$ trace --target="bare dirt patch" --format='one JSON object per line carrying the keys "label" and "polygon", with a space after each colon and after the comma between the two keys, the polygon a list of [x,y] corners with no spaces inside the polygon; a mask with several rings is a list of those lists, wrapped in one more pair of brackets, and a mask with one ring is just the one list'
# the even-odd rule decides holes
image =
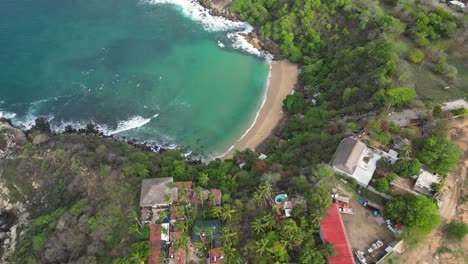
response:
{"label": "bare dirt patch", "polygon": [[349,236],[350,242],[353,249],[354,250],[366,251],[370,246],[378,240],[381,240],[386,245],[393,241],[394,239],[393,235],[387,228],[382,217],[380,215],[380,224],[378,221],[379,218],[372,215],[372,211],[364,207],[357,201],[353,199],[350,203],[354,213],[353,215],[342,215],[346,230]]}
{"label": "bare dirt patch", "polygon": [[421,243],[416,247],[407,249],[402,255],[400,259],[400,263],[407,263],[424,264],[435,263],[460,264],[465,263],[468,259],[468,235],[462,242],[456,242],[448,239],[444,231],[445,226],[453,220],[462,221],[468,224],[468,204],[466,200],[467,191],[464,185],[466,178],[468,162],[468,153],[466,146],[468,144],[468,119],[453,120],[449,135],[450,140],[463,148],[464,153],[450,178],[446,179],[445,184],[441,192],[441,199],[442,205],[440,209],[440,214],[442,217],[442,224],[435,230],[429,234],[426,241]]}

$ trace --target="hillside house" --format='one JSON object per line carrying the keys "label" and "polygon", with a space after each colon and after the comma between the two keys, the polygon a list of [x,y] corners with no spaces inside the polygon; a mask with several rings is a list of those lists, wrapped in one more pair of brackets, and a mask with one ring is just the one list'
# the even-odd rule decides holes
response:
{"label": "hillside house", "polygon": [[142,182],[141,192],[140,199],[140,206],[144,208],[160,208],[167,207],[171,205],[173,201],[177,199],[177,197],[175,189],[167,187],[173,183],[173,177],[165,177],[163,178],[158,178],[144,179]]}
{"label": "hillside house", "polygon": [[217,247],[219,248],[211,248],[209,251],[209,257],[207,260],[207,264],[217,264],[224,263],[224,255],[222,252],[222,247]]}
{"label": "hillside house", "polygon": [[441,182],[441,178],[437,175],[431,173],[422,169],[421,169],[416,182],[414,186],[413,190],[417,192],[428,196],[432,196],[434,191],[432,187],[432,184],[437,184]]}

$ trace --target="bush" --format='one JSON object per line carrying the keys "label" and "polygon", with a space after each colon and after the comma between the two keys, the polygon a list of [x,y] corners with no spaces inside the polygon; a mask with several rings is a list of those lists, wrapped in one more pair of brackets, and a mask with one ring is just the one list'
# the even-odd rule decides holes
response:
{"label": "bush", "polygon": [[410,61],[413,63],[419,64],[424,58],[425,56],[423,52],[419,49],[415,49],[410,52],[409,57]]}
{"label": "bush", "polygon": [[391,141],[391,135],[388,133],[380,133],[378,134],[374,134],[373,138],[381,143],[385,145],[388,145]]}
{"label": "bush", "polygon": [[431,138],[420,139],[417,143],[419,150],[417,156],[422,162],[428,166],[431,171],[440,174],[445,175],[452,170],[452,169],[457,163],[463,151],[456,145],[452,143],[445,138],[429,137]]}
{"label": "bush", "polygon": [[38,251],[42,250],[43,247],[45,243],[46,239],[46,235],[42,233],[38,235],[37,235],[32,238],[32,246],[34,251]]}
{"label": "bush", "polygon": [[389,131],[394,134],[396,134],[400,132],[400,126],[398,124],[391,122],[393,123],[390,123],[389,127]]}
{"label": "bush", "polygon": [[291,115],[294,114],[300,113],[304,110],[305,104],[305,100],[302,93],[294,93],[294,94],[286,96],[286,98],[284,99],[282,108],[284,112]]}
{"label": "bush", "polygon": [[392,101],[392,105],[399,107],[406,105],[411,102],[416,95],[416,93],[414,89],[402,87],[398,87],[400,88],[393,88],[388,90],[387,93],[389,97],[390,97]]}
{"label": "bush", "polygon": [[408,194],[403,196],[396,196],[394,200],[389,201],[386,205],[385,210],[385,217],[390,219],[395,222],[408,226],[410,228],[414,228],[424,234],[428,233],[440,224],[440,216],[436,205],[431,198],[421,195]]}
{"label": "bush", "polygon": [[433,110],[432,113],[433,116],[436,117],[440,117],[442,115],[443,111],[441,105],[436,105]]}
{"label": "bush", "polygon": [[411,160],[398,159],[392,168],[395,173],[403,177],[410,177],[416,175],[418,175],[420,170],[420,163],[418,159],[409,159]]}
{"label": "bush", "polygon": [[416,130],[411,128],[406,128],[404,129],[403,129],[402,133],[403,137],[410,139],[414,139],[416,136]]}
{"label": "bush", "polygon": [[386,177],[389,182],[391,182],[396,179],[397,175],[397,174],[393,172],[389,172],[391,173],[388,173]]}
{"label": "bush", "polygon": [[447,230],[451,236],[451,237],[455,239],[455,240],[462,241],[468,232],[468,225],[462,222],[457,222],[453,221],[447,225]]}
{"label": "bush", "polygon": [[380,192],[384,192],[384,193],[389,191],[390,187],[390,185],[387,179],[383,177],[381,178],[380,178],[375,182],[375,186],[378,191]]}
{"label": "bush", "polygon": [[431,188],[432,188],[435,193],[436,191],[436,193],[440,191],[443,186],[443,184],[441,183],[433,183],[431,184]]}

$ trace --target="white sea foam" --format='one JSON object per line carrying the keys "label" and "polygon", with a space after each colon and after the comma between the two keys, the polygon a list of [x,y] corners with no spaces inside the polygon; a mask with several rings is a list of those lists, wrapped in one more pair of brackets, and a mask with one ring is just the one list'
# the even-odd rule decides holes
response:
{"label": "white sea foam", "polygon": [[1,111],[0,109],[0,118],[13,119],[16,115],[16,113],[9,112],[5,111]]}
{"label": "white sea foam", "polygon": [[[258,50],[247,40],[246,35],[253,31],[253,27],[247,22],[233,21],[223,17],[211,15],[209,10],[201,5],[198,1],[194,0],[142,0],[143,3],[152,4],[170,4],[179,6],[181,8],[184,15],[195,21],[203,26],[204,30],[211,32],[231,32],[226,35],[232,42],[232,48],[241,50],[264,58],[268,61],[272,61],[273,57],[270,53]],[[218,41],[218,45],[221,46]]]}
{"label": "white sea foam", "polygon": [[157,114],[150,118],[144,118],[140,116],[135,116],[129,119],[130,120],[121,121],[118,123],[117,128],[111,131],[102,131],[107,135],[112,135],[116,134],[143,126],[150,122],[153,118],[155,118],[160,114]]}

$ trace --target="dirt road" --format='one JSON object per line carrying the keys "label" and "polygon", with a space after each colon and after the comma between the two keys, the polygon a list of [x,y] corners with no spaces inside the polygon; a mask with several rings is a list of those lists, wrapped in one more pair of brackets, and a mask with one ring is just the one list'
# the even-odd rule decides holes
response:
{"label": "dirt road", "polygon": [[466,196],[468,192],[465,185],[468,163],[468,119],[463,119],[459,120],[454,120],[449,131],[449,139],[460,147],[464,152],[451,177],[447,179],[442,191],[442,206],[439,213],[442,217],[442,224],[428,236],[426,241],[421,243],[417,247],[407,249],[402,255],[399,263],[431,264],[435,263],[452,264],[464,264],[468,257],[468,235],[462,242],[458,243],[446,239],[443,233],[443,230],[447,223],[451,222],[452,220],[463,221],[468,224],[468,203],[463,201],[462,196]]}

